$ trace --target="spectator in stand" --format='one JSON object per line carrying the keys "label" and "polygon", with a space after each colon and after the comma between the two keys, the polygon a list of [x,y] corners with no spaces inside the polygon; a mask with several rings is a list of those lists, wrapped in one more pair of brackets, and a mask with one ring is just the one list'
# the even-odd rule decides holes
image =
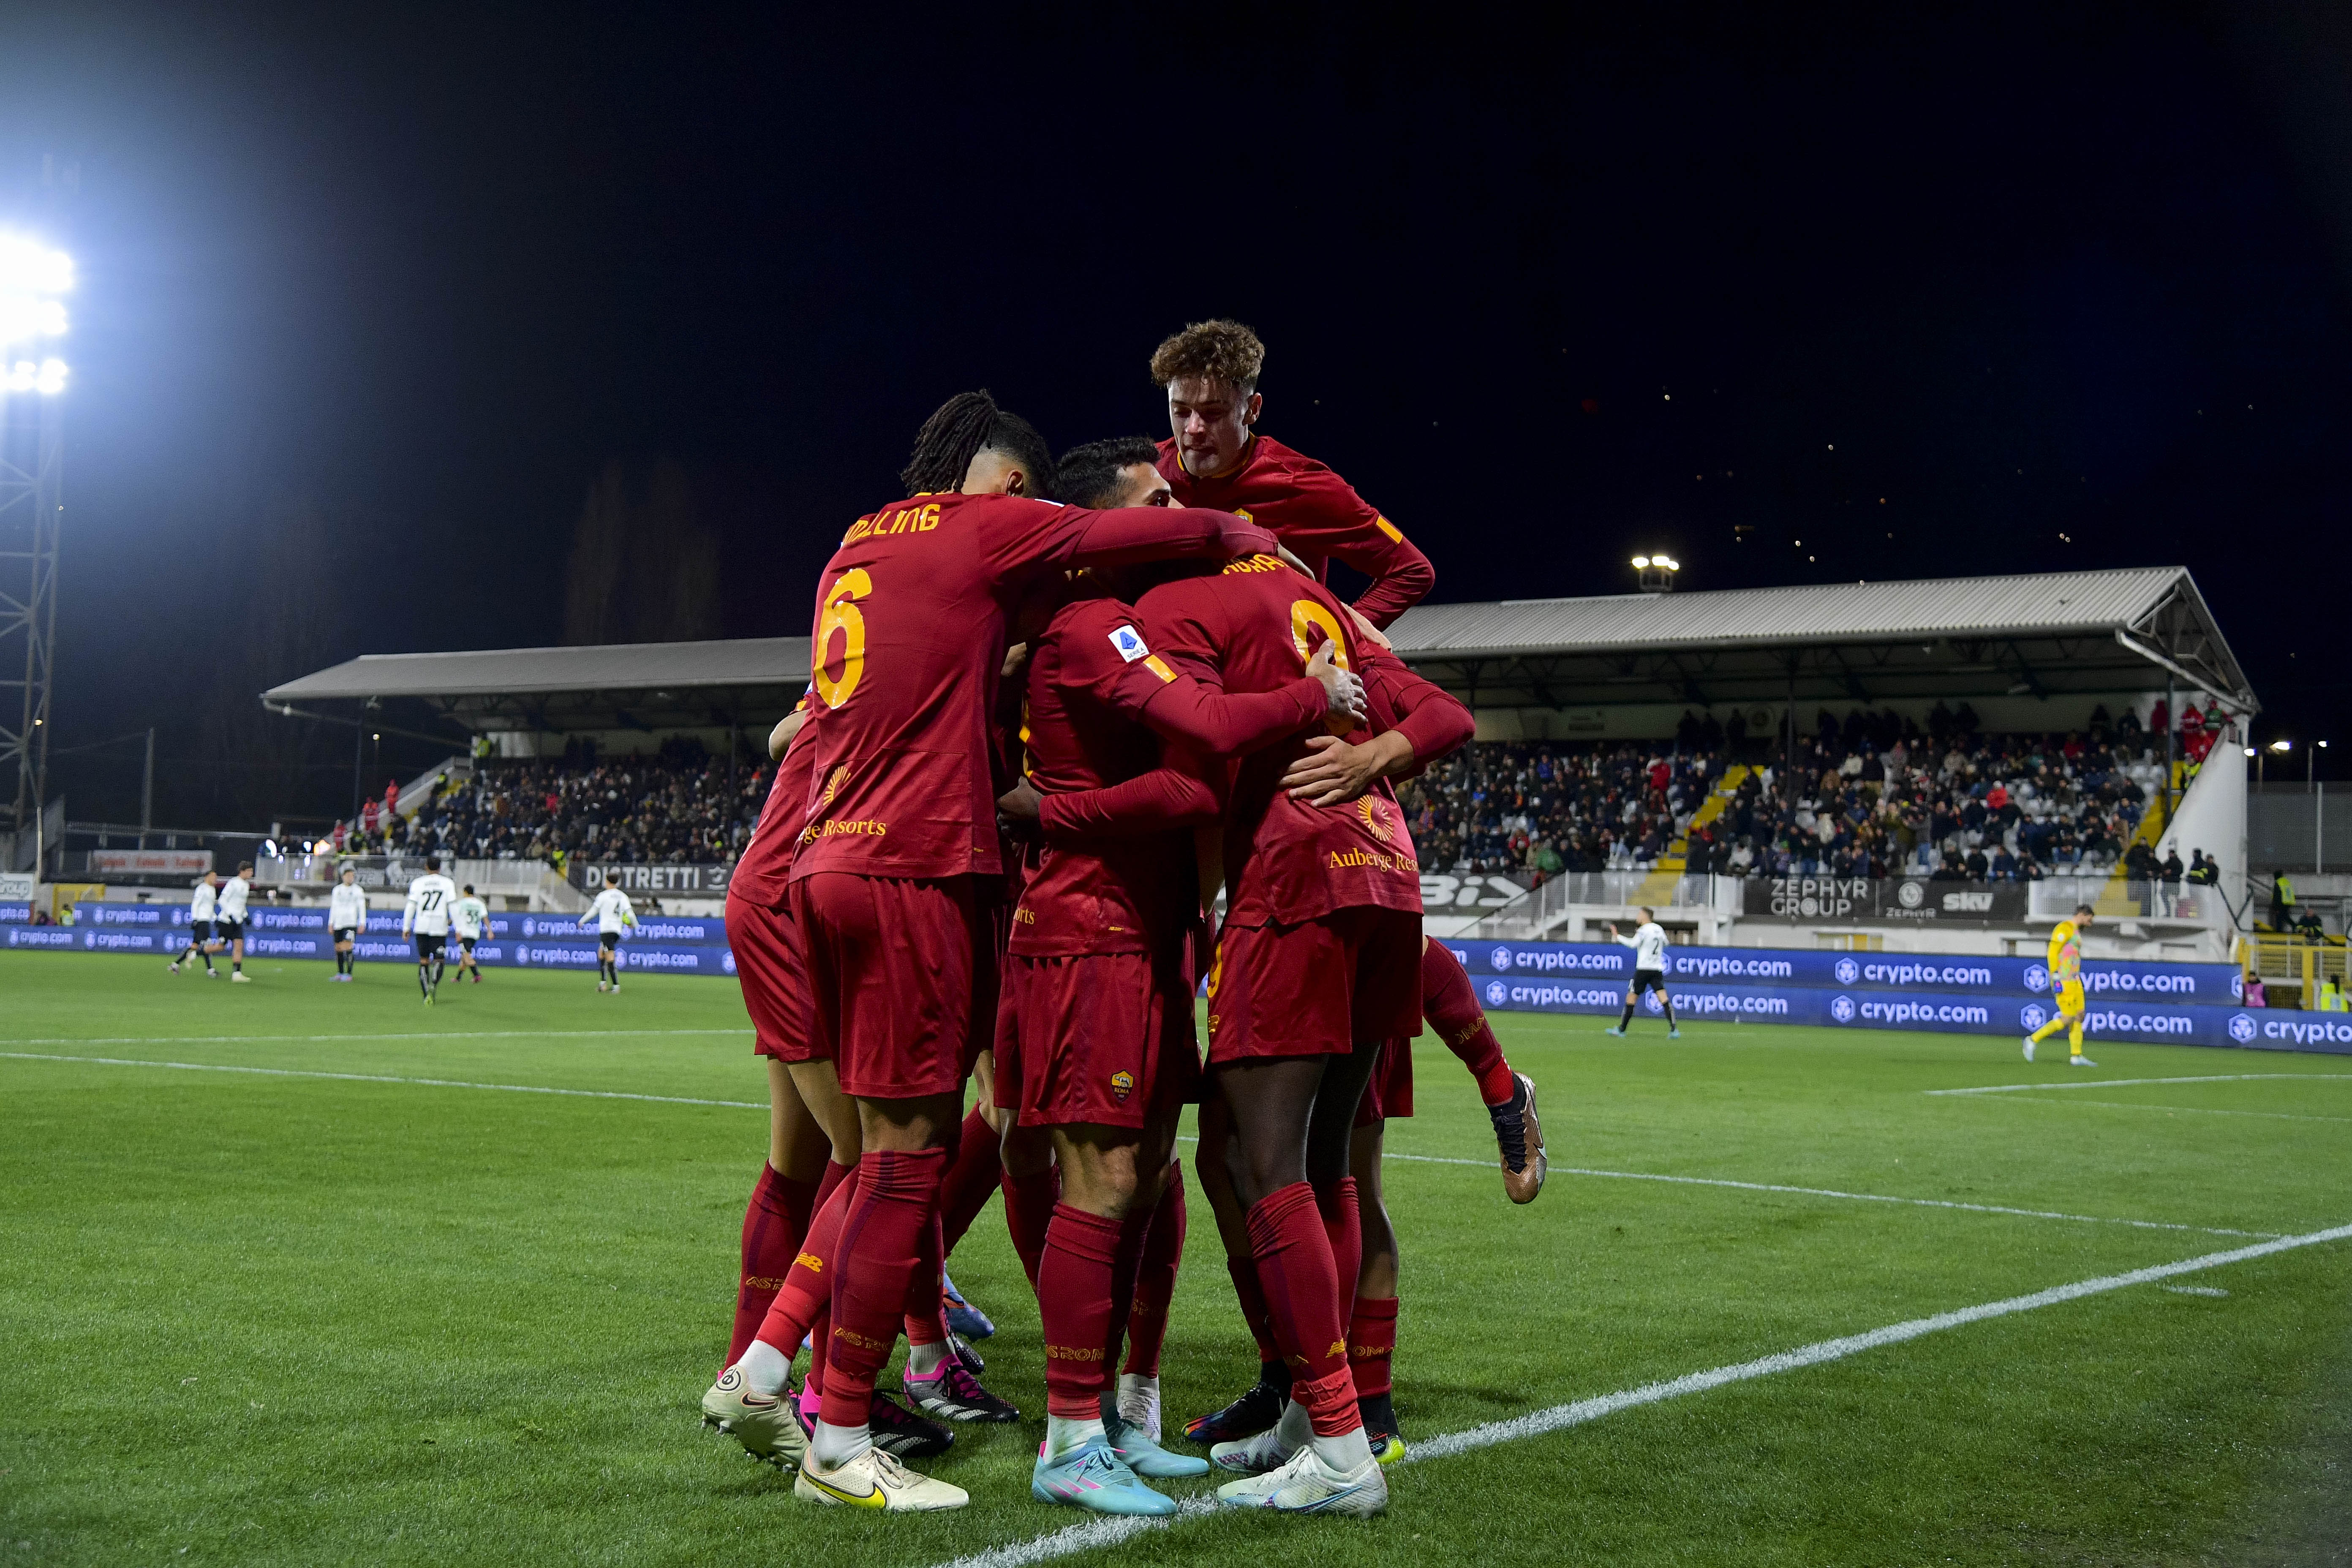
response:
{"label": "spectator in stand", "polygon": [[2159,905],[2161,914],[2169,917],[2177,911],[2179,889],[2185,875],[2176,847],[2168,851],[2158,870]]}

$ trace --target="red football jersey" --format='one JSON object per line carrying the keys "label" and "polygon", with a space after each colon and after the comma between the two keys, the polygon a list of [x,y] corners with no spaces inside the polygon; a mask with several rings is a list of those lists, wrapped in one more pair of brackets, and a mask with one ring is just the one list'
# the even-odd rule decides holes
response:
{"label": "red football jersey", "polygon": [[1328,580],[1328,561],[1335,558],[1374,579],[1354,605],[1368,620],[1383,628],[1429,593],[1435,580],[1431,562],[1332,469],[1264,436],[1252,435],[1234,472],[1213,479],[1198,479],[1185,471],[1173,438],[1160,441],[1158,467],[1184,507],[1209,507],[1243,516],[1271,531],[1322,580]]}
{"label": "red football jersey", "polygon": [[[1372,906],[1421,912],[1418,868],[1402,811],[1386,782],[1346,805],[1320,808],[1292,799],[1278,787],[1281,776],[1307,749],[1303,733],[1260,750],[1242,761],[1226,818],[1223,849],[1229,924],[1297,923],[1346,907]],[[1337,598],[1269,554],[1232,561],[1219,574],[1184,578],[1152,588],[1138,602],[1154,647],[1169,662],[1197,679],[1230,690],[1265,691],[1296,679],[1317,646],[1330,639],[1355,668],[1362,651]],[[1358,729],[1349,739],[1367,740],[1372,731]]]}
{"label": "red football jersey", "polygon": [[[1128,716],[1164,684],[1137,629],[1139,618],[1130,607],[1114,599],[1093,599],[1065,605],[1033,646],[1022,731],[1025,773],[1036,789],[1050,795],[1100,790],[1161,766],[1162,743],[1152,731]],[[1168,831],[1112,837],[1049,837],[1028,852],[1028,879],[1013,919],[1010,952],[1034,956],[1163,951],[1188,928],[1197,900],[1190,832]],[[1202,766],[1171,749],[1170,764],[1198,774]]]}
{"label": "red football jersey", "polygon": [[1011,613],[1024,590],[1045,572],[1187,554],[1220,557],[1272,545],[1266,532],[1216,511],[1153,508],[1095,510],[1008,496],[952,494],[911,498],[857,520],[820,577],[812,652],[816,738],[808,808],[790,880],[829,870],[880,877],[934,879],[1002,871],[992,780],[990,727]]}
{"label": "red football jersey", "polygon": [[774,908],[783,903],[789,873],[808,803],[814,747],[814,719],[803,721],[780,762],[759,818],[730,879],[729,891],[759,907]]}

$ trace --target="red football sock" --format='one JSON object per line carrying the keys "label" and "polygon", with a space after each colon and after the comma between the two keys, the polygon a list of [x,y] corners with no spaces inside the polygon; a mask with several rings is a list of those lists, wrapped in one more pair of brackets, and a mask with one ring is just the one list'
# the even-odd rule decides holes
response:
{"label": "red football sock", "polygon": [[1037,1283],[1050,1219],[1059,1197],[1059,1173],[1051,1166],[1035,1175],[1017,1176],[1008,1171],[1003,1175],[1006,1217],[1011,1238],[1034,1289]]}
{"label": "red football sock", "polygon": [[935,1228],[944,1151],[936,1148],[914,1152],[868,1151],[861,1157],[856,1200],[842,1226],[834,1274],[830,1357],[822,1400],[821,1419],[836,1427],[855,1427],[867,1423],[876,1376],[894,1348],[904,1312]]}
{"label": "red football sock", "polygon": [[1354,1301],[1349,1337],[1349,1364],[1359,1398],[1366,1398],[1391,1392],[1391,1364],[1395,1342],[1398,1300],[1394,1297],[1382,1299],[1359,1298]]}
{"label": "red football sock", "polygon": [[1363,1249],[1361,1222],[1356,1183],[1351,1174],[1336,1184],[1316,1187],[1316,1203],[1332,1255],[1339,1294],[1336,1300],[1343,1314],[1355,1298],[1356,1284],[1360,1274]]}
{"label": "red football sock", "polygon": [[1483,1103],[1490,1106],[1507,1103],[1515,1094],[1516,1079],[1478,1003],[1470,980],[1458,959],[1442,942],[1431,941],[1424,944],[1422,962],[1423,1008],[1425,1020],[1461,1060],[1476,1081]]}
{"label": "red football sock", "polygon": [[1139,1269],[1128,1330],[1129,1349],[1123,1371],[1132,1374],[1157,1376],[1187,1227],[1187,1217],[1181,1162],[1171,1162],[1161,1198],[1153,1213]]}
{"label": "red football sock", "polygon": [[1132,1310],[1140,1259],[1147,1247],[1154,1210],[1130,1213],[1121,1220],[1118,1256],[1114,1262],[1110,1311],[1105,1325],[1102,1357],[1098,1368],[1098,1387],[1105,1392],[1116,1389],[1114,1372],[1124,1347],[1129,1317]]}
{"label": "red football sock", "polygon": [[800,1345],[829,1309],[840,1236],[846,1215],[856,1199],[860,1185],[855,1168],[848,1168],[850,1178],[839,1182],[819,1205],[799,1249],[755,1337],[782,1352],[789,1361],[796,1355]]}
{"label": "red football sock", "polygon": [[1103,1349],[1113,1314],[1113,1283],[1122,1248],[1122,1222],[1085,1213],[1066,1204],[1056,1204],[1052,1212],[1039,1278],[1038,1292],[1045,1348],[1049,1415],[1069,1419],[1097,1419],[1104,1371]]}
{"label": "red football sock", "polygon": [[943,1288],[941,1284],[943,1245],[940,1219],[936,1210],[916,1273],[910,1280],[908,1298],[905,1310],[904,1325],[909,1345],[933,1345],[944,1342],[948,1337]]}
{"label": "red football sock", "polygon": [[1301,1181],[1277,1190],[1252,1206],[1246,1216],[1261,1282],[1280,1343],[1293,1348],[1291,1397],[1306,1407],[1316,1436],[1338,1436],[1360,1427],[1361,1420],[1349,1372],[1339,1289],[1330,1248],[1310,1185]]}
{"label": "red football sock", "polygon": [[976,1107],[965,1117],[954,1159],[943,1182],[940,1199],[944,1255],[950,1255],[999,1186],[1003,1170],[1000,1136]]}
{"label": "red football sock", "polygon": [[1265,1292],[1260,1283],[1255,1258],[1236,1258],[1228,1256],[1226,1264],[1244,1321],[1257,1343],[1261,1363],[1284,1364],[1286,1360],[1275,1339],[1275,1331]]}
{"label": "red football sock", "polygon": [[738,1302],[730,1349],[724,1365],[733,1365],[756,1335],[808,1228],[822,1184],[792,1180],[764,1163],[748,1206],[741,1235]]}

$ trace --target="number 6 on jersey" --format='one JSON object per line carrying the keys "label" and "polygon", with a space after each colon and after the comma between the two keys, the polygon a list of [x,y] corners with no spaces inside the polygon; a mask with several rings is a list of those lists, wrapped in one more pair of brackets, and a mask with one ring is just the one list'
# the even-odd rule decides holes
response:
{"label": "number 6 on jersey", "polygon": [[[873,586],[869,574],[860,567],[843,573],[825,593],[814,645],[812,676],[821,700],[828,708],[837,709],[845,704],[858,686],[864,673],[866,636],[864,617],[856,602],[870,595]],[[840,678],[836,681],[828,673],[831,646],[836,630],[842,635],[843,646]]]}

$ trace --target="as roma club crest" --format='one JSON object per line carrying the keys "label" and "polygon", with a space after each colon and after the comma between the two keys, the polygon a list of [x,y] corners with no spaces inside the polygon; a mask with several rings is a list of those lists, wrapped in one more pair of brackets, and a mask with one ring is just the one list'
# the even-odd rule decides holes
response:
{"label": "as roma club crest", "polygon": [[1134,1089],[1135,1079],[1131,1073],[1122,1070],[1113,1074],[1109,1081],[1115,1099],[1123,1103]]}

